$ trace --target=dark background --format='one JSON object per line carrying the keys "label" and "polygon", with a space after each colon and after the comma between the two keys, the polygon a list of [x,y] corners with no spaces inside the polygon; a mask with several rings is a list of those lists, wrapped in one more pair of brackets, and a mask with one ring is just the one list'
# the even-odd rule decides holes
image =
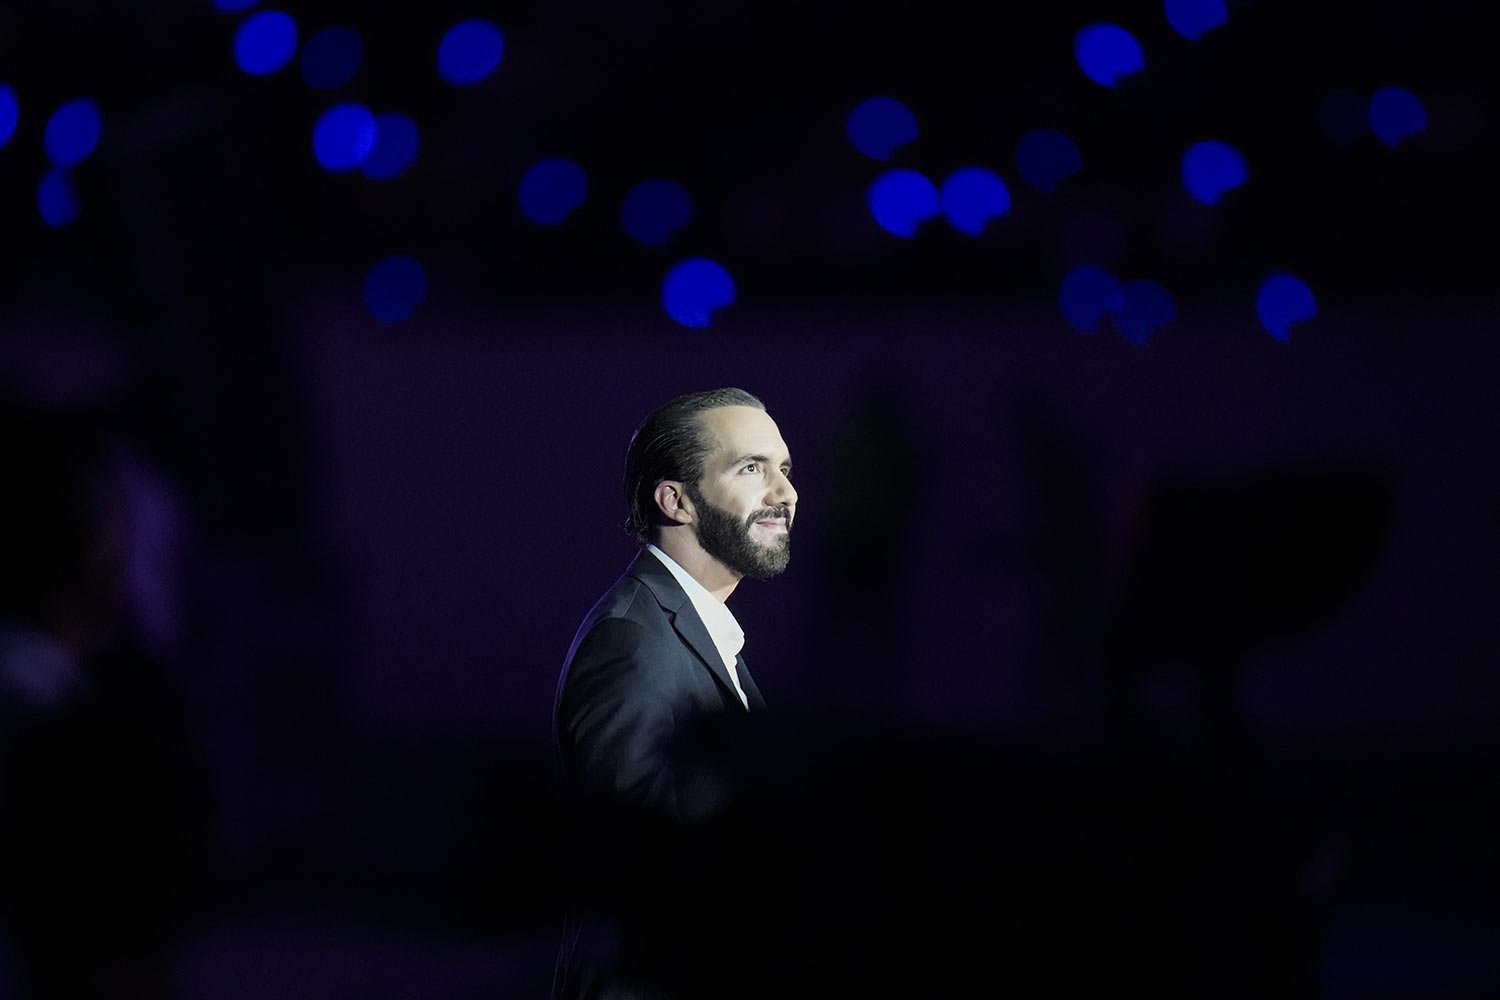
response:
{"label": "dark background", "polygon": [[[549,755],[551,693],[576,622],[631,557],[617,481],[630,431],[648,410],[684,390],[739,384],[763,397],[794,452],[801,502],[792,570],[733,595],[750,665],[769,702],[795,721],[774,766],[821,775],[835,746],[876,789],[893,754],[917,770],[965,762],[937,829],[988,836],[986,872],[1027,861],[997,814],[1045,815],[1076,785],[1074,831],[1115,837],[1092,804],[1125,746],[1141,756],[1135,775],[1214,800],[1221,871],[1260,872],[1288,890],[1261,910],[1308,916],[1301,980],[1317,996],[1489,996],[1500,988],[1500,874],[1493,847],[1500,481],[1493,455],[1496,344],[1493,44],[1470,4],[1231,4],[1229,23],[1193,44],[1172,33],[1156,4],[926,5],[288,3],[303,37],[332,24],[362,32],[366,58],[354,81],[332,94],[308,89],[294,64],[267,78],[245,76],[230,56],[238,15],[180,1],[6,5],[0,12],[0,79],[18,92],[22,124],[0,154],[0,385],[30,407],[96,411],[131,443],[135,526],[131,625],[169,678],[211,801],[210,876],[170,959],[184,997],[533,995],[545,990],[568,877]],[[908,103],[922,131],[894,160],[939,180],[961,164],[989,164],[1011,185],[1013,211],[974,240],[933,219],[908,241],[875,226],[863,194],[879,170],[843,134],[849,110],[881,93]],[[423,132],[415,166],[390,183],[323,172],[309,150],[313,120],[338,99],[411,114]],[[1055,305],[1062,276],[1085,261],[1171,288],[1179,316],[1142,347],[1068,327]],[[70,227],[48,229],[34,206],[46,114],[79,94],[97,99],[105,122],[99,150],[74,172],[84,211]],[[1339,144],[1320,125],[1326,97],[1394,84],[1423,98],[1430,127],[1392,150],[1367,134]],[[715,258],[734,274],[739,300],[702,331],[675,326],[657,302],[666,268],[693,254]],[[638,247],[617,223],[621,197],[648,176],[677,179],[694,198],[694,220],[665,248]],[[1147,71],[1113,91],[1088,82],[1071,59],[1073,32],[1101,18],[1130,26],[1147,50]],[[479,87],[454,89],[433,72],[442,32],[467,16],[492,17],[506,33],[505,60]],[[589,171],[588,200],[561,228],[527,223],[515,194],[529,164],[568,155]],[[1212,209],[1190,200],[1177,177],[1181,149],[1201,137],[1234,142],[1251,162],[1251,182]],[[431,290],[409,320],[382,326],[360,300],[365,270],[392,252],[421,259]],[[1015,140],[1039,126],[1064,129],[1081,147],[1084,170],[1050,196],[1025,188],[1014,170]],[[1315,290],[1321,313],[1279,343],[1255,319],[1255,288],[1270,270],[1293,271]],[[896,780],[870,822],[918,826],[932,803]],[[1223,996],[1245,958],[1208,944],[1192,991]],[[893,854],[873,861],[929,887],[963,874]],[[1225,940],[1248,938],[1223,901],[1205,908]],[[964,894],[933,908],[979,913]]]}

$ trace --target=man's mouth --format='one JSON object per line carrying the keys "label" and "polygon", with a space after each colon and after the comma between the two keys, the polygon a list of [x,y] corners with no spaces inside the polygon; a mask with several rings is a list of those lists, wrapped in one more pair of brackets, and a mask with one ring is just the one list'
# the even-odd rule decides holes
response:
{"label": "man's mouth", "polygon": [[774,507],[763,509],[751,515],[754,525],[761,527],[774,534],[785,534],[789,532],[791,519],[791,511],[789,507]]}

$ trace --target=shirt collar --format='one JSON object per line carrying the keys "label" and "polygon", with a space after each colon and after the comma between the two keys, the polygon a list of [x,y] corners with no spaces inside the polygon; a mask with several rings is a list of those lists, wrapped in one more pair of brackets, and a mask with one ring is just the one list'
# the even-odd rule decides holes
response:
{"label": "shirt collar", "polygon": [[727,665],[732,664],[744,646],[745,634],[726,604],[713,595],[674,560],[658,547],[648,543],[647,548],[664,565],[683,588]]}

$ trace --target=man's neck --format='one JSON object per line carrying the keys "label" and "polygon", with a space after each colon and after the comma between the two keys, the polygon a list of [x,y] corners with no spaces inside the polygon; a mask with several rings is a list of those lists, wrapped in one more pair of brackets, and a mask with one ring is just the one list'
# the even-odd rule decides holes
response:
{"label": "man's neck", "polygon": [[683,527],[664,528],[653,542],[694,579],[721,602],[726,602],[736,587],[741,578],[704,550],[689,528]]}

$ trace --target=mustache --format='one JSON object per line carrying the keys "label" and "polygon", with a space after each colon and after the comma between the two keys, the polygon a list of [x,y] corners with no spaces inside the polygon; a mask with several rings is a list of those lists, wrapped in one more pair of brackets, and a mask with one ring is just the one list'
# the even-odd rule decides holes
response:
{"label": "mustache", "polygon": [[754,512],[748,517],[746,523],[747,527],[759,521],[778,518],[784,520],[789,531],[792,523],[790,506],[779,506]]}

